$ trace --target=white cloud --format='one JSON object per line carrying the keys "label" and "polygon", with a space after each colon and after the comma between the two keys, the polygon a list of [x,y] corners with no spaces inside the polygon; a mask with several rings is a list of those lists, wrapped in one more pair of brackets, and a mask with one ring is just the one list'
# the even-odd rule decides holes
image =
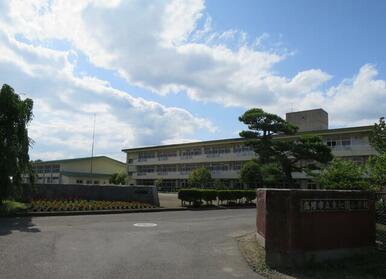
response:
{"label": "white cloud", "polygon": [[[276,69],[278,64],[287,58],[288,52],[263,47],[269,35],[265,33],[248,43],[248,33],[235,29],[219,31],[213,29],[211,15],[205,15],[205,3],[201,0],[179,1],[152,1],[148,0],[116,1],[87,0],[83,1],[55,0],[40,0],[22,1],[14,0],[8,5],[0,1],[0,31],[0,74],[19,91],[32,92],[38,103],[37,116],[33,125],[33,132],[50,145],[71,146],[72,150],[86,150],[90,142],[90,114],[97,113],[100,142],[105,145],[126,146],[179,141],[193,137],[198,129],[214,131],[213,125],[207,120],[193,115],[184,109],[167,107],[141,98],[135,98],[126,93],[111,87],[108,82],[84,74],[82,78],[74,75],[77,54],[85,54],[93,65],[114,71],[126,80],[131,85],[136,85],[162,95],[184,92],[193,100],[247,108],[255,106],[283,115],[287,111],[323,107],[329,112],[333,125],[350,125],[370,123],[386,112],[386,81],[377,79],[376,66],[364,65],[356,76],[326,88],[333,75],[320,69],[303,69],[291,77],[281,76]],[[49,49],[58,42],[69,44],[65,52]]]}
{"label": "white cloud", "polygon": [[206,119],[194,116],[186,110],[175,107],[166,107],[158,103],[134,97],[125,92],[113,88],[105,81],[88,76],[78,77],[74,74],[74,64],[69,61],[70,51],[56,51],[19,42],[8,32],[0,31],[0,45],[6,56],[0,55],[0,70],[1,82],[11,84],[24,97],[30,97],[35,101],[34,112],[35,118],[32,122],[30,128],[30,136],[36,141],[31,153],[34,159],[56,159],[51,157],[62,155],[66,157],[90,155],[93,115],[96,114],[96,153],[110,155],[116,158],[123,158],[122,148],[133,147],[138,145],[155,144],[169,139],[182,138],[193,135],[199,128],[208,131],[214,131],[214,126]]}
{"label": "white cloud", "polygon": [[324,99],[324,105],[331,113],[331,118],[335,121],[337,125],[345,125],[346,123],[362,125],[365,124],[371,124],[381,116],[385,116],[386,108],[386,80],[377,79],[378,72],[374,65],[366,64],[360,68],[359,72],[351,79],[344,80],[338,85],[328,89]]}
{"label": "white cloud", "polygon": [[[16,1],[12,1],[11,12],[13,23],[12,31],[21,33],[33,42],[45,43],[53,39],[65,40],[73,44],[75,49],[84,52],[93,64],[102,67],[116,71],[130,83],[163,95],[184,91],[192,100],[217,103],[227,106],[238,106],[245,107],[258,106],[274,112],[283,114],[291,109],[304,109],[323,106],[329,110],[331,114],[337,117],[336,122],[343,124],[356,118],[345,114],[354,112],[355,102],[342,97],[348,89],[354,92],[361,91],[362,95],[355,94],[355,100],[361,100],[368,103],[375,99],[384,101],[383,96],[370,89],[375,86],[382,87],[381,81],[372,80],[374,74],[366,79],[362,78],[365,73],[360,73],[356,79],[360,78],[356,83],[348,86],[343,83],[326,91],[321,89],[333,76],[317,68],[300,71],[292,77],[279,76],[275,70],[276,65],[287,57],[286,53],[264,49],[263,43],[270,35],[263,34],[248,45],[246,33],[235,29],[219,32],[213,29],[211,16],[203,17],[205,6],[202,0],[180,1],[117,1],[106,6],[103,1],[58,1],[37,1],[40,6],[31,1],[27,4]],[[376,69],[372,66],[364,66],[361,71],[370,72]],[[362,107],[362,111],[382,113],[382,111]],[[198,23],[204,18],[203,27]],[[352,104],[351,110],[345,108]]]}

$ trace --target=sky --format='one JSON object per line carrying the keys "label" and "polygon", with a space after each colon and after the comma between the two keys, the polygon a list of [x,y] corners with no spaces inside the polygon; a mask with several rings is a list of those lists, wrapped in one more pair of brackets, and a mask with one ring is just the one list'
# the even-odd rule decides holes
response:
{"label": "sky", "polygon": [[324,108],[329,114],[330,128],[370,125],[386,113],[386,2],[369,0],[314,1],[304,0],[283,1],[271,0],[169,0],[31,0],[27,1],[0,0],[0,83],[11,85],[22,98],[32,98],[34,102],[34,118],[28,127],[30,136],[34,142],[30,150],[30,158],[46,160],[90,156],[94,114],[96,123],[94,155],[105,155],[124,161],[123,148],[237,137],[239,132],[245,128],[237,119],[247,109],[257,107],[284,117],[286,112],[318,108]]}

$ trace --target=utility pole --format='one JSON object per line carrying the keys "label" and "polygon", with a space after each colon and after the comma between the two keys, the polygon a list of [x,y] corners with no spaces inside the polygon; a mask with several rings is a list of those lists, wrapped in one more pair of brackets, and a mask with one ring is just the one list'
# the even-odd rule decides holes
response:
{"label": "utility pole", "polygon": [[96,115],[94,112],[94,121],[93,126],[92,143],[91,157],[90,164],[90,179],[92,179],[93,169],[93,162],[94,148],[95,132],[95,123]]}

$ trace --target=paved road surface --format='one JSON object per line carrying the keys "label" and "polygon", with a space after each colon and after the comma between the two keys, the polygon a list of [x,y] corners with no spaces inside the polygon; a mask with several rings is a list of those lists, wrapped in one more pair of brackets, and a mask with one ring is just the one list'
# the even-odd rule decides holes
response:
{"label": "paved road surface", "polygon": [[[191,278],[207,279],[216,278],[260,278],[257,274],[250,270],[240,255],[234,236],[253,231],[255,222],[255,209],[237,209],[231,210],[166,212],[108,215],[24,218],[0,219],[0,279],[35,278],[44,279],[69,278],[73,279],[104,278],[114,279],[125,278],[150,278],[154,279]],[[157,227],[136,227],[132,224],[146,222],[157,223]]]}

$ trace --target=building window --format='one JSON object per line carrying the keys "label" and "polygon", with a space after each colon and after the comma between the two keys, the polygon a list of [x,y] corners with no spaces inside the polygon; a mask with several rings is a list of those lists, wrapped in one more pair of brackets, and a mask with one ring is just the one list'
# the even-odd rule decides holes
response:
{"label": "building window", "polygon": [[140,152],[138,156],[138,161],[148,161],[146,160],[151,159],[155,158],[155,153],[153,152]]}
{"label": "building window", "polygon": [[51,165],[46,165],[44,168],[44,172],[46,173],[50,173],[51,171]]}
{"label": "building window", "polygon": [[233,147],[233,152],[237,153],[244,152],[248,152],[253,151],[253,148],[250,146],[246,146],[248,145],[240,144],[242,145],[237,145]]}
{"label": "building window", "polygon": [[231,169],[234,170],[241,170],[243,163],[242,161],[234,161],[236,162],[231,162]]}
{"label": "building window", "polygon": [[99,184],[99,180],[94,180],[94,184]]}
{"label": "building window", "polygon": [[56,173],[60,172],[60,165],[56,164],[57,165],[53,165],[52,168],[52,172]]}
{"label": "building window", "polygon": [[202,152],[201,148],[191,148],[193,149],[189,149],[181,150],[180,153],[181,157],[188,157],[200,155],[202,154]]}
{"label": "building window", "polygon": [[331,147],[332,148],[336,146],[337,144],[336,140],[328,139],[327,140],[327,146]]}
{"label": "building window", "polygon": [[229,167],[229,165],[224,163],[215,163],[210,165],[209,164],[208,168],[211,172],[215,172],[228,171]]}
{"label": "building window", "polygon": [[168,160],[169,157],[176,157],[177,155],[177,151],[175,150],[171,150],[173,151],[162,151],[158,152],[157,156],[158,158],[158,160]]}
{"label": "building window", "polygon": [[213,147],[208,147],[204,149],[204,153],[205,153],[207,157],[217,157],[221,155],[221,154],[225,154],[230,153],[230,147],[228,146],[215,146]]}
{"label": "building window", "polygon": [[169,172],[176,172],[177,170],[177,166],[175,165],[162,165],[157,167],[157,173],[160,174],[167,174]]}
{"label": "building window", "polygon": [[78,184],[83,184],[83,180],[79,179],[77,179],[76,182]]}
{"label": "building window", "polygon": [[140,173],[151,173],[155,172],[155,166],[138,166],[137,171]]}
{"label": "building window", "polygon": [[92,180],[88,180],[87,179],[86,184],[92,184]]}
{"label": "building window", "polygon": [[342,146],[346,147],[351,146],[351,140],[349,139],[342,139]]}
{"label": "building window", "polygon": [[340,148],[342,147],[347,148],[351,146],[351,140],[352,139],[348,138],[330,139],[332,138],[326,140],[327,147],[328,146],[332,148]]}

